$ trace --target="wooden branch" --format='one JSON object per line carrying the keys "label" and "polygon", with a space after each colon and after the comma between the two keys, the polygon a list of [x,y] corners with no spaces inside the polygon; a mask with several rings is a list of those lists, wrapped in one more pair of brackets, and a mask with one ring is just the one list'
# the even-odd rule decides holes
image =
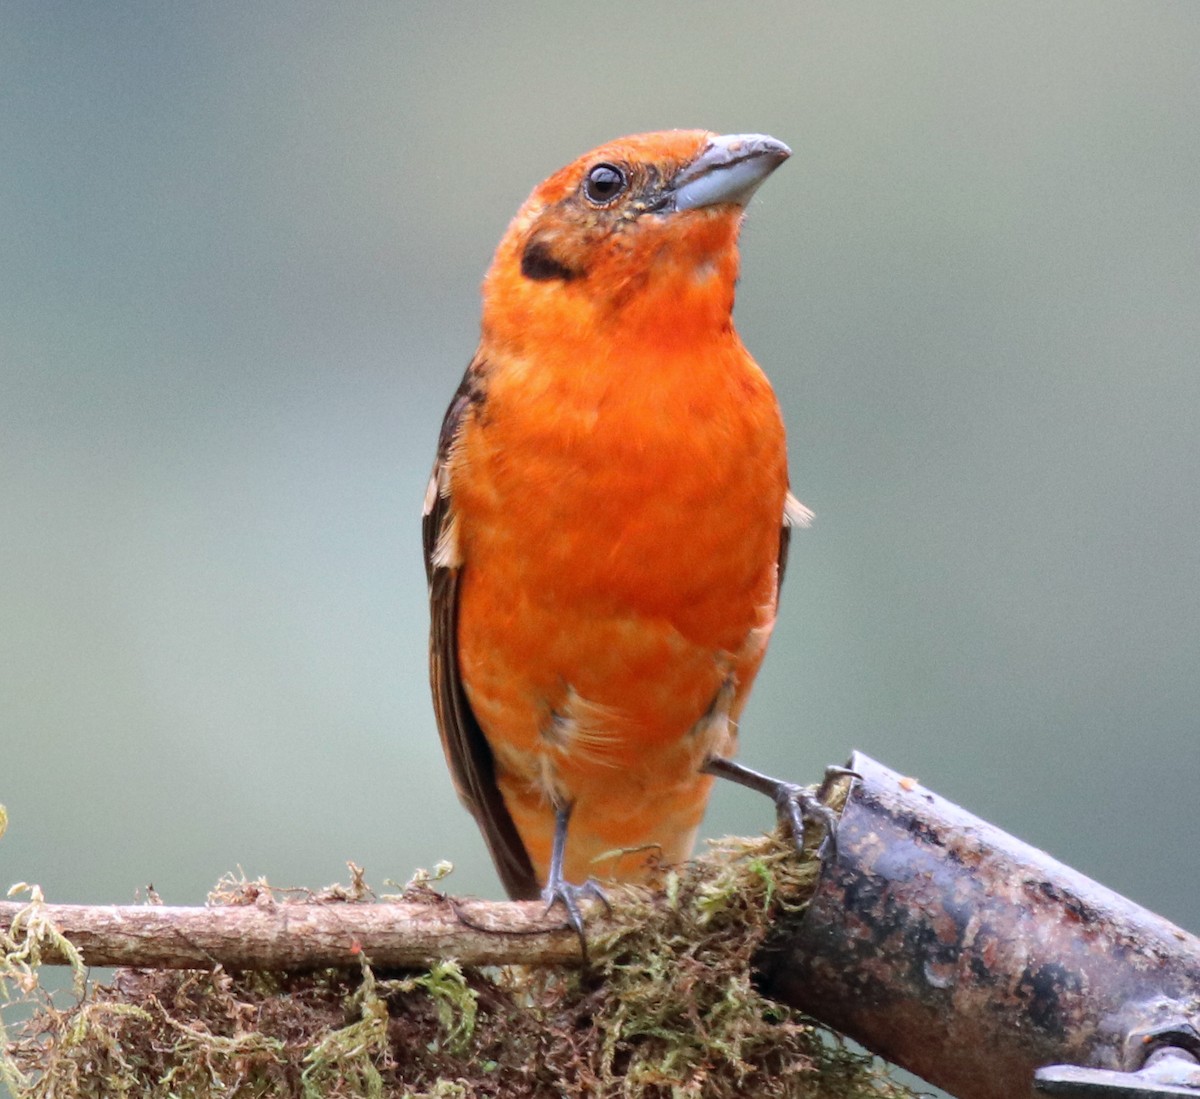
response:
{"label": "wooden branch", "polygon": [[[49,922],[78,949],[86,965],[143,968],[209,969],[218,964],[228,970],[309,970],[329,968],[359,968],[365,955],[372,965],[385,968],[427,967],[451,957],[466,966],[521,964],[580,964],[582,957],[580,940],[558,912],[546,913],[542,902],[494,902],[443,898],[431,893],[428,900],[367,903],[275,901],[262,896],[257,903],[202,908],[149,905],[134,906],[0,903],[0,935],[20,930],[13,922],[27,923],[32,914]],[[586,912],[588,931],[603,932],[607,925],[603,906],[591,903]],[[70,959],[49,939],[42,941],[42,962],[67,965]]]}

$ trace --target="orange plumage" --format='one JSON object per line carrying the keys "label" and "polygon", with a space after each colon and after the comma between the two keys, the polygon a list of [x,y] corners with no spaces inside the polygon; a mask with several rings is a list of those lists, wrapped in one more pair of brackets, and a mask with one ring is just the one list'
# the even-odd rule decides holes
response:
{"label": "orange plumage", "polygon": [[562,877],[643,880],[654,860],[675,862],[689,855],[713,779],[699,770],[709,757],[729,757],[736,747],[737,723],[773,627],[786,543],[787,478],[784,428],[770,384],[739,340],[731,321],[743,206],[755,188],[788,154],[785,146],[757,135],[722,137],[701,131],[677,131],[624,138],[590,152],[537,187],[502,239],[484,285],[482,340],[444,423],[438,461],[426,503],[425,544],[433,617],[432,676],[439,726],[459,792],[480,823],[510,894],[532,897],[549,876],[557,810],[570,815]]}

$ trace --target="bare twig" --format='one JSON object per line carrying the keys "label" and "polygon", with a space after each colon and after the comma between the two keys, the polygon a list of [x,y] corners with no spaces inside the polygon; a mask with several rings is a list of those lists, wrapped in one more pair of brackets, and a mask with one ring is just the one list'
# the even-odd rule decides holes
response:
{"label": "bare twig", "polygon": [[[86,965],[147,968],[209,969],[218,964],[228,970],[308,970],[328,968],[358,969],[365,958],[378,967],[427,967],[450,957],[467,966],[518,964],[578,964],[582,958],[579,939],[557,912],[546,913],[542,902],[450,901],[432,893],[427,898],[365,904],[275,901],[265,895],[253,904],[206,907],[134,906],[0,903],[0,934],[15,932],[35,914],[47,920],[78,949]],[[52,941],[42,942],[41,962],[66,965],[70,961]],[[606,924],[603,906],[591,905],[587,914],[588,926],[602,932]]]}

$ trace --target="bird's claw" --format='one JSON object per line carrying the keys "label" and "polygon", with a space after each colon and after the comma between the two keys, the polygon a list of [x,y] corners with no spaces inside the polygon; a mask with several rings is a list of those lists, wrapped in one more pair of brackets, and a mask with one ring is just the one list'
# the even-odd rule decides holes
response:
{"label": "bird's claw", "polygon": [[847,777],[853,779],[861,779],[861,774],[851,768],[839,765],[828,765],[825,769],[823,780],[821,784],[821,791],[824,792],[831,786],[833,782],[840,778]]}
{"label": "bird's claw", "polygon": [[789,827],[798,850],[804,850],[806,824],[814,824],[823,830],[824,835],[817,849],[817,855],[822,861],[836,857],[838,815],[824,803],[813,789],[786,782],[780,782],[774,795],[778,815]]}
{"label": "bird's claw", "polygon": [[843,775],[857,776],[854,772],[842,767],[827,767],[824,781],[819,788],[805,787],[762,774],[724,757],[710,757],[701,768],[705,773],[720,776],[772,798],[775,803],[779,819],[789,827],[798,850],[803,852],[805,824],[812,823],[824,829],[824,836],[816,852],[821,861],[836,858],[836,837],[838,825],[838,814],[825,803],[822,796],[829,792],[833,780]]}
{"label": "bird's claw", "polygon": [[584,930],[584,922],[579,902],[583,899],[590,897],[601,901],[608,913],[612,911],[610,902],[602,887],[593,879],[590,878],[578,885],[565,881],[551,881],[542,892],[542,899],[546,902],[545,914],[549,914],[556,905],[561,905],[565,912],[568,922],[578,935],[586,961],[587,955],[587,945]]}

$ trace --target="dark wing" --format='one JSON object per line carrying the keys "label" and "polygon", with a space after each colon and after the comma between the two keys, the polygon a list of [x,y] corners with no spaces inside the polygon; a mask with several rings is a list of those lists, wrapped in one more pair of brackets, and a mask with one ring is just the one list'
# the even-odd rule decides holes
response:
{"label": "dark wing", "polygon": [[468,701],[460,675],[457,636],[459,582],[463,566],[455,547],[452,492],[446,464],[465,419],[483,402],[483,365],[477,361],[470,366],[445,416],[423,518],[423,546],[430,598],[431,627],[430,646],[430,676],[435,714],[444,751],[458,795],[479,824],[505,889],[513,899],[536,899],[541,889],[530,860],[496,784],[493,755]]}
{"label": "dark wing", "polygon": [[789,490],[786,495],[781,527],[779,552],[777,562],[777,601],[782,587],[788,559],[791,532],[794,527],[809,527],[813,517],[813,512],[792,495]]}

